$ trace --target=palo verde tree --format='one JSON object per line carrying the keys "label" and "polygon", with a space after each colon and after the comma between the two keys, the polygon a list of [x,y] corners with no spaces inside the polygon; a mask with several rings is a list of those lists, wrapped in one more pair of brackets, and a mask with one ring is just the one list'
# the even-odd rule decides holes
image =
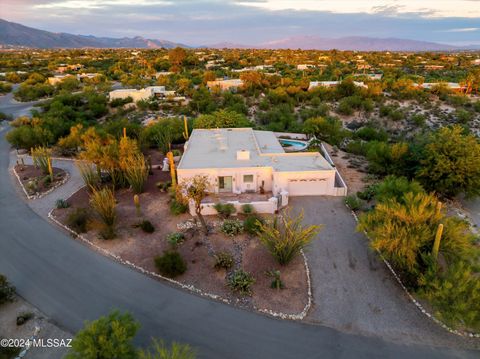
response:
{"label": "palo verde tree", "polygon": [[208,235],[208,229],[206,221],[201,212],[202,208],[202,200],[207,196],[207,192],[211,186],[210,182],[207,176],[201,175],[197,175],[183,181],[178,185],[177,189],[185,198],[193,203],[195,207],[195,212],[199,219],[206,235]]}
{"label": "palo verde tree", "polygon": [[435,191],[447,196],[454,196],[462,192],[470,196],[476,196],[480,195],[480,143],[472,134],[464,134],[463,128],[459,126],[441,128],[432,135],[425,147],[422,154],[421,166],[417,174],[418,178],[427,189]]}
{"label": "palo verde tree", "polygon": [[112,359],[116,358],[129,359],[137,358],[137,351],[132,342],[133,339],[140,326],[129,313],[121,313],[118,311],[113,311],[107,316],[102,317],[94,321],[85,323],[85,327],[75,337],[72,342],[72,348],[67,356],[68,359]]}

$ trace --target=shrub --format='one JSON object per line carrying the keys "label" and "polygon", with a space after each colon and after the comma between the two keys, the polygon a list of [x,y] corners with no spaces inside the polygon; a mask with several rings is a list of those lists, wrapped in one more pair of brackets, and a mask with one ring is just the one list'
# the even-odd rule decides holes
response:
{"label": "shrub", "polygon": [[148,167],[143,154],[140,153],[136,154],[132,154],[122,159],[121,167],[124,168],[124,173],[125,177],[129,184],[133,188],[134,193],[139,194],[144,191],[144,187],[148,177]]}
{"label": "shrub", "polygon": [[104,225],[104,229],[101,233],[105,239],[110,239],[115,237],[115,226],[117,218],[116,207],[116,202],[114,194],[112,190],[108,188],[104,188],[100,190],[93,190],[90,197],[90,203],[92,207]]}
{"label": "shrub", "polygon": [[165,251],[163,255],[155,257],[154,262],[155,260],[155,265],[159,272],[164,275],[172,278],[182,274],[186,271],[187,267],[186,263],[183,259],[181,255],[176,251]]}
{"label": "shrub", "polygon": [[179,215],[187,212],[188,208],[188,205],[180,202],[175,199],[173,199],[170,203],[170,212],[174,215]]}
{"label": "shrub", "polygon": [[36,147],[31,150],[32,159],[34,165],[42,170],[42,173],[46,175],[50,173],[49,169],[51,164],[50,162],[51,160],[51,150],[45,147]]}
{"label": "shrub", "polygon": [[309,244],[318,233],[321,227],[316,225],[313,225],[305,227],[302,222],[304,217],[303,212],[298,216],[293,218],[288,210],[283,215],[275,217],[274,221],[271,223],[262,224],[259,238],[261,242],[281,265],[287,265],[303,248]]}
{"label": "shrub", "polygon": [[375,197],[376,193],[377,186],[375,185],[370,185],[363,191],[358,191],[356,195],[357,195],[358,198],[362,200],[369,201],[373,199]]}
{"label": "shrub", "polygon": [[284,284],[281,279],[281,274],[279,270],[271,270],[266,272],[267,275],[273,278],[272,282],[271,283],[271,288],[276,289],[284,289]]}
{"label": "shrub", "polygon": [[480,330],[480,278],[476,275],[471,267],[465,263],[460,261],[456,264],[449,267],[445,273],[439,275],[436,270],[431,270],[420,280],[421,288],[418,293],[430,302],[434,308],[438,317],[446,323],[454,327],[459,325],[468,327],[476,331]]}
{"label": "shrub", "polygon": [[64,208],[68,208],[69,207],[69,203],[64,199],[57,199],[55,203],[55,207],[58,209]]}
{"label": "shrub", "polygon": [[245,204],[241,206],[242,212],[245,214],[250,214],[254,213],[255,210],[254,209],[253,205],[249,204]]}
{"label": "shrub", "polygon": [[164,182],[160,181],[156,183],[156,187],[162,192],[167,192],[167,190],[171,187],[171,183],[170,181],[166,181]]}
{"label": "shrub", "polygon": [[17,326],[19,326],[25,324],[26,322],[34,317],[34,314],[31,312],[22,312],[17,316],[16,321]]}
{"label": "shrub", "polygon": [[410,181],[404,177],[387,176],[383,181],[376,186],[376,192],[375,197],[378,202],[384,202],[390,199],[394,199],[398,201],[402,201],[405,194],[410,192],[416,194],[421,193],[425,193],[424,189],[418,182],[414,181]]}
{"label": "shrub", "polygon": [[155,230],[155,228],[152,223],[148,220],[143,220],[143,221],[139,223],[136,225],[135,226],[140,228],[146,233],[153,233]]}
{"label": "shrub", "polygon": [[94,189],[98,189],[101,181],[100,175],[93,165],[85,162],[77,161],[76,165],[84,182],[84,183],[89,191],[91,191]]}
{"label": "shrub", "polygon": [[230,277],[228,281],[229,287],[233,290],[240,293],[240,294],[249,295],[251,294],[251,287],[255,282],[254,277],[249,273],[241,269],[234,272]]}
{"label": "shrub", "polygon": [[232,254],[228,252],[220,252],[214,255],[215,261],[214,267],[217,269],[222,268],[227,269],[227,270],[233,267],[234,263],[234,258]]}
{"label": "shrub", "polygon": [[4,275],[0,274],[0,305],[5,303],[7,302],[11,302],[15,299],[14,298],[16,291],[15,287],[10,284],[7,279]]}
{"label": "shrub", "polygon": [[175,342],[173,342],[170,347],[161,340],[153,339],[153,343],[150,348],[145,351],[141,349],[138,355],[140,359],[196,359],[196,351],[187,344],[182,344]]}
{"label": "shrub", "polygon": [[221,231],[227,235],[232,237],[239,234],[243,231],[243,223],[237,219],[232,219],[234,220],[226,219],[228,220],[224,220],[221,227]]}
{"label": "shrub", "polygon": [[350,195],[345,198],[345,203],[350,209],[354,211],[359,210],[362,206],[362,200],[360,199],[355,195]]}
{"label": "shrub", "polygon": [[243,224],[245,232],[251,235],[255,235],[258,234],[261,229],[261,224],[263,223],[263,219],[260,217],[256,215],[250,215],[244,220]]}
{"label": "shrub", "polygon": [[87,226],[89,218],[88,211],[84,208],[77,208],[72,212],[68,215],[66,223],[71,229],[78,233],[83,233],[87,232]]}
{"label": "shrub", "polygon": [[175,247],[182,243],[185,239],[185,237],[183,233],[178,232],[175,232],[168,234],[166,238],[167,242],[169,242],[169,244]]}
{"label": "shrub", "polygon": [[232,203],[216,203],[214,206],[215,209],[220,216],[224,218],[228,218],[237,211]]}

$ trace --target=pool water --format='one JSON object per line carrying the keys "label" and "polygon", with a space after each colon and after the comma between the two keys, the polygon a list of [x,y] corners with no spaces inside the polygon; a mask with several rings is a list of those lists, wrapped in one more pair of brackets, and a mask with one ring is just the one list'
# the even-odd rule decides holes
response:
{"label": "pool water", "polygon": [[300,151],[306,148],[307,146],[307,142],[303,141],[295,140],[279,139],[280,144],[284,147],[288,148],[291,151]]}

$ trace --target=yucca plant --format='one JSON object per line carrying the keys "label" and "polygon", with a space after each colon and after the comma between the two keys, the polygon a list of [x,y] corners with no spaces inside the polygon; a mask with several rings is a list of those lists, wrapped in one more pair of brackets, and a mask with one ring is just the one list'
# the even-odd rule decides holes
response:
{"label": "yucca plant", "polygon": [[116,202],[115,198],[114,193],[110,188],[104,188],[99,190],[93,189],[90,198],[90,204],[93,209],[96,213],[102,222],[104,226],[104,228],[101,233],[105,239],[110,239],[115,237],[115,226],[117,218],[116,207]]}
{"label": "yucca plant", "polygon": [[143,154],[137,153],[122,159],[122,166],[124,169],[124,174],[127,181],[132,188],[135,194],[141,194],[144,190],[145,184],[147,180],[149,170]]}
{"label": "yucca plant", "polygon": [[51,170],[51,150],[46,147],[37,147],[31,149],[31,152],[33,163],[35,166],[41,169],[43,174],[52,176]]}
{"label": "yucca plant", "polygon": [[76,161],[76,165],[85,184],[88,190],[91,191],[99,188],[101,180],[97,170],[94,165],[86,162],[80,161]]}
{"label": "yucca plant", "polygon": [[304,248],[308,245],[319,232],[322,226],[314,225],[306,226],[302,224],[304,216],[303,211],[296,217],[291,216],[291,212],[287,210],[282,215],[275,217],[274,221],[269,223],[262,223],[258,220],[258,224],[260,229],[259,238],[261,242],[275,258],[280,265],[286,265]]}

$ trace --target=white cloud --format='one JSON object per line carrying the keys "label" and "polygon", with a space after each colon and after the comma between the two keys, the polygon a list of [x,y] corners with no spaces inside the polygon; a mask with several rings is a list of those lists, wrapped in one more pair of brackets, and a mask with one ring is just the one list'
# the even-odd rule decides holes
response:
{"label": "white cloud", "polygon": [[416,13],[420,16],[427,17],[441,18],[448,17],[458,17],[473,18],[480,17],[480,8],[477,1],[467,0],[404,0],[400,1],[394,0],[371,0],[367,1],[351,0],[275,0],[253,1],[235,0],[237,4],[254,7],[263,8],[269,10],[293,10],[324,11],[336,13],[365,13],[372,14],[380,12],[391,16]]}
{"label": "white cloud", "polygon": [[447,32],[474,32],[480,30],[480,28],[476,27],[469,27],[467,28],[457,28],[446,30],[444,31]]}
{"label": "white cloud", "polygon": [[56,9],[54,8],[63,9],[94,9],[103,8],[111,6],[143,6],[166,5],[170,5],[174,4],[170,1],[156,0],[147,1],[149,0],[138,0],[134,1],[130,0],[111,0],[107,1],[99,0],[61,0],[59,1],[54,1],[48,2],[41,4],[34,5],[35,8],[44,9]]}

